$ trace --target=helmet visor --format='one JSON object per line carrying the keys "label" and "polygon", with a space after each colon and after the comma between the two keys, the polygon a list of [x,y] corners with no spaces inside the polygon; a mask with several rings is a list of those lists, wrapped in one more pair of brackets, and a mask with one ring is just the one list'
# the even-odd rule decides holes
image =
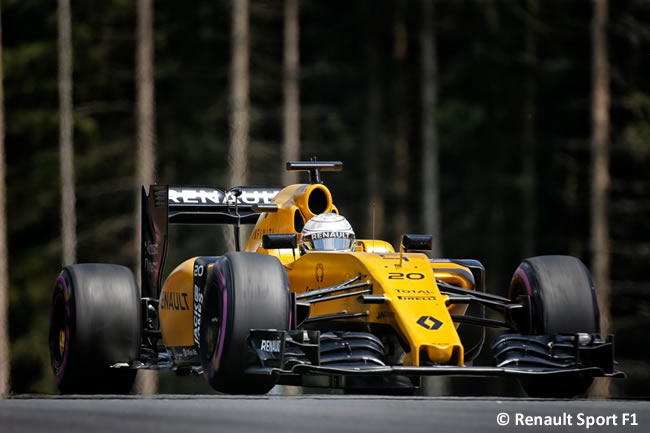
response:
{"label": "helmet visor", "polygon": [[337,233],[338,236],[326,237],[322,237],[322,232],[314,235],[304,237],[302,241],[304,249],[307,251],[350,251],[356,239],[348,233]]}

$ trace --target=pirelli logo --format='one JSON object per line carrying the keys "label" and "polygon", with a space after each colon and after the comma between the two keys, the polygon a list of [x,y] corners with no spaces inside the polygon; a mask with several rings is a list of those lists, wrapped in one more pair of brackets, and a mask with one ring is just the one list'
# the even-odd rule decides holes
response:
{"label": "pirelli logo", "polygon": [[398,295],[396,299],[406,301],[436,301],[437,297],[432,290],[424,289],[397,289]]}
{"label": "pirelli logo", "polygon": [[436,296],[397,296],[398,300],[411,301],[435,301],[437,300]]}

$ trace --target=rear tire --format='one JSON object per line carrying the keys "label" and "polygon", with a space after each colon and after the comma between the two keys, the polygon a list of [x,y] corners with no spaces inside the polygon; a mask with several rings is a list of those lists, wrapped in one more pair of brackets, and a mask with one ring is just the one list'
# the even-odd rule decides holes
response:
{"label": "rear tire", "polygon": [[141,328],[140,296],[132,272],[123,266],[103,264],[76,264],[64,268],[56,281],[52,301],[49,326],[49,342],[51,361],[56,383],[62,394],[127,394],[132,387],[137,371],[130,369],[111,369],[110,365],[139,360]]}
{"label": "rear tire", "polygon": [[[516,300],[519,295],[526,295],[530,297],[531,309],[531,335],[552,335],[558,333],[600,333],[600,314],[595,289],[589,271],[579,259],[569,256],[541,256],[525,259],[515,272],[511,281],[509,295],[510,299]],[[519,381],[526,393],[532,397],[544,397],[567,398],[583,394],[591,385],[593,378],[583,376],[523,378]]]}
{"label": "rear tire", "polygon": [[262,254],[245,252],[226,253],[214,263],[213,273],[207,283],[203,300],[200,330],[200,353],[205,378],[214,389],[222,393],[235,394],[265,394],[279,381],[277,376],[247,375],[244,370],[256,360],[248,345],[248,337],[250,329],[272,329],[285,330],[289,329],[290,303],[290,294],[287,274],[280,262],[274,257]]}

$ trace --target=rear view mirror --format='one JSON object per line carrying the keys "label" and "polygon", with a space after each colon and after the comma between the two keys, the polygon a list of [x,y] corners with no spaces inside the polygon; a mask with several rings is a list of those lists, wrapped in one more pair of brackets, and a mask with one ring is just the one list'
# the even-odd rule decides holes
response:
{"label": "rear view mirror", "polygon": [[298,240],[297,242],[298,236],[294,233],[288,233],[284,234],[263,234],[262,245],[264,249],[293,249],[297,248]]}
{"label": "rear view mirror", "polygon": [[432,235],[414,234],[402,234],[401,244],[405,251],[413,250],[424,251],[432,251]]}

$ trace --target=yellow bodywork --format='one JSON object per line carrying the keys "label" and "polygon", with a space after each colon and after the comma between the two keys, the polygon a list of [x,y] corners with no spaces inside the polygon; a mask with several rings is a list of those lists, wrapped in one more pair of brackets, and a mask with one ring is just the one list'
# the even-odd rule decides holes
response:
{"label": "yellow bodywork", "polygon": [[[357,296],[313,304],[310,317],[338,313],[366,313],[367,316],[343,320],[364,323],[386,324],[393,327],[410,349],[404,360],[404,365],[421,365],[423,353],[430,362],[463,365],[463,348],[446,304],[446,296],[441,295],[436,284],[431,262],[425,254],[407,253],[400,259],[400,253],[318,252],[312,252],[306,254],[294,262],[286,264],[291,290],[297,293],[333,286],[361,274],[361,281],[370,281],[373,295],[382,295],[386,298],[384,304],[362,304]],[[442,323],[433,330],[436,320]]]}
{"label": "yellow bodywork", "polygon": [[170,274],[164,284],[160,297],[159,309],[160,325],[163,340],[163,344],[167,347],[185,347],[193,345],[193,310],[192,308],[194,299],[193,282],[193,266],[196,258],[192,258],[178,265]]}
{"label": "yellow bodywork", "polygon": [[[458,365],[464,365],[464,349],[450,314],[465,314],[466,305],[447,305],[447,296],[441,295],[435,280],[440,280],[467,289],[474,289],[474,281],[469,268],[447,261],[432,261],[423,253],[398,253],[389,243],[378,240],[358,240],[356,250],[351,252],[310,252],[301,256],[298,249],[265,250],[262,246],[263,234],[284,233],[300,233],[303,224],[315,214],[337,210],[333,203],[330,191],[322,184],[288,186],[277,194],[273,201],[278,207],[277,212],[262,213],[245,247],[246,251],[268,254],[277,257],[286,268],[292,292],[299,293],[337,285],[358,275],[372,286],[372,295],[382,295],[386,299],[380,304],[363,304],[358,296],[347,297],[311,305],[310,317],[339,313],[365,313],[363,317],[340,319],[349,322],[390,325],[407,346],[403,365],[416,366],[432,363]],[[192,311],[181,309],[180,300],[191,306],[194,300],[193,277],[195,257],[181,264],[170,274],[163,287],[161,296],[160,317],[163,341],[166,347],[192,346],[193,320]],[[163,308],[163,300],[172,301],[172,308]],[[327,321],[327,327],[336,328],[336,321]]]}

